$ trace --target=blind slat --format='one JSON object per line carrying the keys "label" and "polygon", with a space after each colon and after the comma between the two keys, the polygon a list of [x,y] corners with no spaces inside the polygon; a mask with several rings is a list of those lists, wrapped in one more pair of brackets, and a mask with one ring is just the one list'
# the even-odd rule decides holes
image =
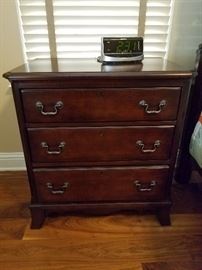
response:
{"label": "blind slat", "polygon": [[[95,34],[106,35],[110,36],[112,32],[114,35],[118,35],[122,36],[122,34],[124,31],[125,30],[124,27],[117,26],[111,27],[110,28],[106,26],[106,27],[89,27],[83,26],[85,27],[79,27],[68,29],[68,31],[66,31],[66,28],[61,28],[63,27],[57,28],[56,26],[56,37],[59,33],[59,35],[72,35],[72,34],[76,35],[80,35],[81,31],[83,36],[86,34],[86,35],[91,34]],[[127,32],[129,34],[134,35],[135,30],[137,30],[136,28],[132,27],[128,27]]]}
{"label": "blind slat", "polygon": [[79,7],[83,6],[86,7],[90,7],[94,6],[99,7],[105,6],[106,7],[114,7],[114,5],[124,7],[128,6],[133,7],[139,7],[139,0],[100,0],[80,0],[82,1],[76,0],[77,1],[71,0],[54,0],[52,4],[56,7],[67,7],[65,6],[71,7],[71,6],[75,7]]}
{"label": "blind slat", "polygon": [[93,26],[98,25],[127,25],[129,26],[134,24],[135,21],[136,25],[138,23],[138,19],[136,18],[119,18],[121,17],[113,18],[113,19],[109,17],[109,18],[104,17],[100,18],[96,18],[95,17],[91,18],[87,18],[69,19],[61,19],[55,20],[55,26],[64,26],[68,27],[80,25],[90,25],[88,26],[95,25]]}

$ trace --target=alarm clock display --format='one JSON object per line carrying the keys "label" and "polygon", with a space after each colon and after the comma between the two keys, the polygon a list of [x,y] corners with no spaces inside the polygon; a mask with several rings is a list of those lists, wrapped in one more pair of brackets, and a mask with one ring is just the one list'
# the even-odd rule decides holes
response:
{"label": "alarm clock display", "polygon": [[101,55],[102,56],[98,57],[98,61],[104,63],[113,63],[128,62],[141,61],[144,59],[143,48],[143,38],[141,37],[103,37],[101,43]]}

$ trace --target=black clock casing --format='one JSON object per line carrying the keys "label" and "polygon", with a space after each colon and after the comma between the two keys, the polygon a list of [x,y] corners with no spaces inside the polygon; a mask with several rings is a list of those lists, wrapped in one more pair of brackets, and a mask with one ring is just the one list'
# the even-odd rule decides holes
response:
{"label": "black clock casing", "polygon": [[138,61],[142,61],[144,57],[143,50],[143,38],[141,37],[103,37],[101,43],[101,56],[97,58],[99,62],[108,63],[131,62]]}

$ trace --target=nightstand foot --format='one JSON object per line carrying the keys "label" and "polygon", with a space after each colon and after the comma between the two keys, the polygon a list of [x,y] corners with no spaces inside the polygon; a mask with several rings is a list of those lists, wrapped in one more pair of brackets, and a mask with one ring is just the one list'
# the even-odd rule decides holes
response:
{"label": "nightstand foot", "polygon": [[167,208],[162,208],[158,210],[157,215],[157,219],[158,217],[159,223],[163,226],[169,226],[171,225],[170,214],[170,208],[165,207]]}
{"label": "nightstand foot", "polygon": [[32,217],[31,224],[31,229],[37,229],[41,228],[41,227],[43,224],[46,216],[45,214],[45,210],[36,208],[32,208],[30,209],[31,211],[31,219]]}

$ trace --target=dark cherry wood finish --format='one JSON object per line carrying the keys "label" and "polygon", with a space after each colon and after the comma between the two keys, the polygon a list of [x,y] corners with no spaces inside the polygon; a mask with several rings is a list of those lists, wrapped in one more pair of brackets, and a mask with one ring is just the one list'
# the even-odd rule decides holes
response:
{"label": "dark cherry wood finish", "polygon": [[[75,168],[58,170],[35,170],[34,172],[35,180],[38,191],[40,201],[49,203],[81,202],[117,201],[137,201],[144,202],[145,200],[150,201],[163,200],[166,192],[166,181],[169,171],[168,166],[162,167],[134,167],[112,167],[108,168],[104,167],[100,168],[81,168],[79,169]],[[50,183],[49,188],[47,188],[47,183]]]}
{"label": "dark cherry wood finish", "polygon": [[[174,87],[161,88],[160,86],[155,88],[141,89],[136,88],[132,89],[119,89],[115,88],[103,89],[69,89],[68,90],[55,89],[23,90],[22,93],[23,104],[25,113],[26,123],[52,123],[53,121],[57,123],[73,122],[116,122],[148,120],[174,120],[176,119],[180,95],[180,88]],[[52,111],[55,105],[60,99],[64,104],[63,108],[59,109],[57,114],[53,116],[45,116],[36,110],[36,105],[39,100],[44,106],[44,111]],[[144,107],[139,104],[143,99],[143,95],[145,100],[150,106],[149,110],[153,110],[158,109],[158,106],[161,101],[166,100],[165,106],[162,106],[162,114],[145,114]]]}
{"label": "dark cherry wood finish", "polygon": [[[170,152],[173,136],[174,126],[168,126],[152,127],[148,126],[144,127],[140,126],[120,127],[115,126],[111,127],[63,128],[48,128],[28,129],[28,136],[30,144],[32,161],[35,162],[80,162],[84,161],[93,162],[100,161],[104,162],[113,161],[153,160],[169,160]],[[144,144],[144,150],[137,142],[141,140]],[[64,141],[64,146],[60,151],[60,144]],[[42,142],[46,143],[48,147],[42,147]],[[156,141],[159,141],[159,145],[155,147]],[[145,151],[152,151],[150,152],[143,152]]]}
{"label": "dark cherry wood finish", "polygon": [[149,209],[155,210],[162,225],[170,225],[169,213],[171,204],[170,189],[176,162],[176,158],[180,143],[189,94],[189,89],[192,73],[173,64],[159,59],[148,59],[137,65],[102,65],[94,60],[53,60],[36,60],[3,75],[11,81],[27,167],[32,197],[30,206],[32,217],[31,228],[40,228],[47,214],[52,211],[60,212],[65,211],[69,212],[105,214],[122,210]]}

